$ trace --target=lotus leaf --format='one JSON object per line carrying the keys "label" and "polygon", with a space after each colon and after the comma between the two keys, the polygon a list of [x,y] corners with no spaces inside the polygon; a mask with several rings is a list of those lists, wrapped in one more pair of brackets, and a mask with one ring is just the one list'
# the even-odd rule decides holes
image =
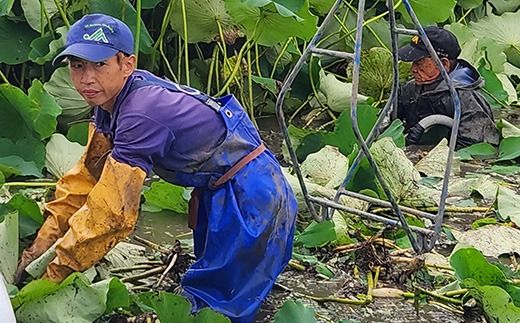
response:
{"label": "lotus leaf", "polygon": [[[14,65],[24,63],[29,59],[30,45],[31,41],[39,35],[24,22],[11,20],[5,16],[0,16],[0,33],[2,36],[0,39],[0,48],[3,48],[0,52],[0,63],[4,63]],[[0,2],[0,10],[1,8],[1,0]]]}
{"label": "lotus leaf", "polygon": [[[159,211],[164,209],[171,210],[177,213],[182,214],[186,214],[188,210],[188,205],[187,201],[184,197],[185,188],[160,180],[160,181],[152,183],[150,189],[144,192],[144,196],[146,201],[146,205],[158,207],[155,211]],[[147,211],[151,211],[150,207]]]}
{"label": "lotus leaf", "polygon": [[513,160],[520,156],[520,137],[515,136],[511,136],[511,137],[504,138],[500,143],[499,148],[499,161]]}
{"label": "lotus leaf", "polygon": [[501,119],[497,124],[500,130],[501,128],[501,133],[503,138],[514,137],[520,137],[520,129],[506,120],[505,119]]}
{"label": "lotus leaf", "polygon": [[43,36],[35,39],[31,42],[31,46],[32,50],[29,54],[29,58],[34,62],[38,64],[42,65],[48,62],[52,61],[57,54],[60,49],[65,45],[65,40],[67,32],[67,27],[57,27],[56,32],[61,35],[58,39],[54,39],[52,35]]}
{"label": "lotus leaf", "polygon": [[296,300],[288,299],[283,305],[279,311],[275,314],[274,319],[274,323],[286,323],[290,322],[307,323],[313,323],[318,322],[314,316],[314,309],[305,306],[300,302]]}
{"label": "lotus leaf", "polygon": [[[234,23],[226,8],[224,0],[192,0],[186,2],[186,19],[189,23],[187,28],[188,42],[192,43],[203,42],[210,42],[216,39],[219,35],[219,24],[224,35],[235,30],[233,27]],[[172,13],[170,17],[170,23],[173,29],[182,37],[184,37],[183,16],[182,11],[181,0],[173,1]]]}
{"label": "lotus leaf", "polygon": [[514,191],[504,186],[500,186],[498,190],[497,199],[497,215],[503,220],[509,219],[513,222],[518,226],[520,226],[520,196]]}
{"label": "lotus leaf", "polygon": [[259,45],[272,46],[286,41],[289,36],[298,37],[305,40],[309,40],[314,34],[316,30],[317,18],[310,14],[307,1],[298,13],[298,17],[284,17],[278,11],[276,6],[272,3],[260,8],[254,6],[239,0],[226,0],[226,7],[236,23],[243,27],[248,38],[256,40]]}
{"label": "lotus leaf", "polygon": [[52,135],[46,146],[46,167],[49,172],[56,177],[60,178],[76,164],[85,150],[84,147],[77,143],[68,141],[66,137],[57,133]]}
{"label": "lotus leaf", "polygon": [[463,232],[460,236],[457,237],[458,243],[454,248],[453,253],[462,248],[469,247],[473,247],[480,251],[484,256],[497,258],[503,254],[517,253],[520,254],[520,230],[500,225],[486,225],[476,230],[471,230]]}
{"label": "lotus leaf", "polygon": [[89,119],[90,114],[92,109],[75,89],[71,82],[68,67],[60,67],[54,71],[49,81],[44,84],[45,90],[55,98],[57,102],[62,108],[62,114],[59,116],[58,121],[63,127],[68,127],[69,123],[75,121]]}
{"label": "lotus leaf", "polygon": [[330,188],[335,188],[339,186],[348,169],[348,158],[340,153],[336,147],[326,145],[326,146],[316,153],[309,154],[301,166],[302,174],[310,179],[314,183]]}
{"label": "lotus leaf", "polygon": [[488,2],[493,6],[498,14],[499,15],[501,15],[506,12],[516,12],[519,7],[520,7],[520,3],[518,1],[514,0],[489,0]]}
{"label": "lotus leaf", "polygon": [[[433,10],[432,6],[432,2],[429,0],[409,0],[410,3],[419,20],[423,26],[427,26],[433,24],[437,22],[442,22],[449,18],[453,11],[453,10],[457,3],[456,0],[439,0],[435,2],[435,9]],[[405,8],[404,4],[402,4],[397,8],[397,12],[400,12],[402,16],[405,21],[411,22],[411,19]]]}
{"label": "lotus leaf", "polygon": [[0,0],[0,16],[2,16],[6,15],[10,13],[13,5],[14,4],[14,0]]}
{"label": "lotus leaf", "polygon": [[476,22],[471,24],[471,29],[477,38],[489,39],[493,42],[494,46],[503,49],[507,55],[508,61],[520,68],[520,53],[517,48],[520,48],[520,31],[517,25],[520,18],[520,12],[512,13],[507,12],[500,16],[496,16],[492,14]]}
{"label": "lotus leaf", "polygon": [[[92,13],[102,13],[110,15],[121,20],[127,24],[135,35],[137,24],[136,25],[137,17],[136,10],[129,0],[114,0],[110,1],[102,0],[89,0],[89,11]],[[152,45],[153,41],[145,25],[141,19],[139,47],[141,52],[148,54],[152,54]]]}
{"label": "lotus leaf", "polygon": [[49,18],[58,12],[58,10],[55,4],[54,0],[21,0],[21,5],[24,12],[24,16],[28,23],[32,28],[38,32],[41,32],[43,27],[44,29],[47,24],[47,20],[44,18],[42,21],[42,16],[41,7],[41,1],[43,4],[46,14]]}
{"label": "lotus leaf", "polygon": [[[332,74],[329,74],[322,70],[320,72],[320,78],[319,97],[320,101],[325,103],[332,110],[336,112],[341,112],[349,109],[351,104],[352,94],[352,83],[346,83],[339,80]],[[368,100],[366,96],[358,94],[357,99],[359,104]]]}
{"label": "lotus leaf", "polygon": [[[8,283],[13,283],[14,275],[18,261],[19,237],[18,235],[19,219],[18,211],[9,211],[5,214],[0,214],[2,221],[0,221],[0,256],[2,260],[0,263],[0,271]],[[0,209],[0,212],[4,212],[8,210],[4,209]]]}

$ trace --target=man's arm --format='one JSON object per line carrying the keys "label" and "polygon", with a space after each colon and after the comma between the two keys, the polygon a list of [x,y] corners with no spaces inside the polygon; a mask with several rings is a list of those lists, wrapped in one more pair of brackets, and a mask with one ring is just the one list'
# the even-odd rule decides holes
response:
{"label": "man's arm", "polygon": [[36,238],[31,246],[23,252],[20,262],[15,275],[16,281],[20,281],[24,273],[25,267],[41,255],[61,237],[69,228],[68,220],[86,201],[88,195],[98,180],[106,158],[112,146],[108,137],[101,133],[96,132],[94,124],[90,124],[88,139],[86,150],[74,167],[70,170],[57,182],[55,196],[54,200],[45,204],[45,209],[44,213],[46,220],[40,229]]}

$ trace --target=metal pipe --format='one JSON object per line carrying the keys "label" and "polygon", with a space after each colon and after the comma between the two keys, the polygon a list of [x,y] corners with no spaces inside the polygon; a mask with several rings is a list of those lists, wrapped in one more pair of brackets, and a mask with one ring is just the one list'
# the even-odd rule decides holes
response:
{"label": "metal pipe", "polygon": [[343,52],[339,51],[331,50],[315,47],[314,48],[310,48],[310,51],[314,54],[322,55],[326,55],[343,59],[353,59],[354,55],[351,53]]}
{"label": "metal pipe", "polygon": [[448,190],[449,178],[451,171],[456,143],[458,135],[458,130],[460,122],[461,110],[461,106],[460,99],[450,76],[449,76],[426,34],[419,21],[408,0],[403,0],[403,3],[406,9],[413,21],[430,55],[434,60],[441,73],[443,79],[447,82],[454,107],[454,120],[450,137],[449,149],[448,154],[443,182],[438,210],[434,228],[435,234],[430,241],[428,241],[426,248],[428,251],[433,249],[434,245],[440,234],[444,215]]}
{"label": "metal pipe", "polygon": [[306,186],[304,180],[295,151],[292,145],[287,126],[283,112],[283,104],[285,96],[294,80],[311,53],[311,48],[315,47],[317,43],[321,38],[328,24],[332,21],[335,14],[343,0],[336,0],[336,1],[316,33],[309,43],[308,47],[304,51],[302,55],[294,67],[284,80],[276,103],[276,113],[280,129],[284,137],[293,164],[293,168],[300,184],[304,198],[311,214],[316,221],[322,221],[323,217],[319,216],[309,199],[309,194]]}
{"label": "metal pipe", "polygon": [[[358,199],[363,200],[367,202],[381,206],[388,207],[392,207],[392,204],[390,202],[375,198],[371,197],[358,193],[346,190],[342,190],[342,195],[344,195]],[[402,211],[421,217],[423,217],[432,220],[436,220],[436,215],[418,210],[408,207],[399,205]]]}
{"label": "metal pipe", "polygon": [[361,53],[362,31],[362,27],[364,15],[365,0],[360,0],[358,6],[358,14],[356,36],[354,55],[355,55],[354,61],[352,81],[351,117],[352,121],[352,128],[356,139],[374,172],[377,179],[390,202],[395,213],[398,217],[403,229],[408,236],[415,252],[421,253],[423,248],[420,244],[421,240],[417,240],[415,236],[412,232],[403,214],[397,204],[396,200],[384,179],[375,161],[372,156],[366,143],[359,129],[357,118],[357,98],[359,82],[360,61]]}
{"label": "metal pipe", "polygon": [[[402,227],[401,221],[396,220],[387,218],[382,216],[352,208],[339,204],[333,202],[329,200],[312,196],[310,196],[310,200],[316,203],[327,207],[331,207],[340,210],[350,213],[358,215],[367,219],[385,223],[393,226],[397,226]],[[409,229],[421,234],[429,236],[435,233],[431,230],[427,229],[413,226],[409,226]]]}
{"label": "metal pipe", "polygon": [[[411,35],[419,35],[419,32],[416,30],[401,28],[394,28],[395,32],[397,33]],[[394,14],[394,18],[395,20],[395,16]],[[393,10],[393,7],[392,8]]]}

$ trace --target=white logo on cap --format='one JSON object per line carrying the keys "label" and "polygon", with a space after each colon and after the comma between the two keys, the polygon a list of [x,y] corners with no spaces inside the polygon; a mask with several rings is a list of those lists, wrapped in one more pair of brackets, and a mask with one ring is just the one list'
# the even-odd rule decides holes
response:
{"label": "white logo on cap", "polygon": [[96,30],[96,31],[89,35],[90,34],[85,34],[83,35],[83,39],[93,41],[101,42],[105,43],[109,43],[108,39],[105,34],[102,28],[101,27]]}

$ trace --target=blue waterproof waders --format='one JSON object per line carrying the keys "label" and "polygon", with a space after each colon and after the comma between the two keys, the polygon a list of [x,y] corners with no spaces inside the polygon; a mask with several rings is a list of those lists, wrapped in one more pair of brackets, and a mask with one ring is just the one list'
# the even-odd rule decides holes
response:
{"label": "blue waterproof waders", "polygon": [[[229,169],[261,144],[261,140],[257,131],[237,100],[231,95],[218,99],[212,99],[195,90],[183,87],[167,82],[153,79],[153,83],[163,86],[173,91],[179,91],[195,97],[204,103],[200,108],[213,108],[223,119],[227,129],[226,137],[209,159],[204,162],[197,173],[187,173],[171,170],[154,168],[154,172],[167,181],[179,185],[201,189],[197,221],[194,231],[194,247],[197,260],[186,273],[182,282],[185,293],[194,304],[196,309],[206,305],[230,317],[233,322],[252,322],[259,308],[271,289],[276,279],[291,258],[297,204],[293,193],[282,172],[279,164],[270,151],[265,151],[245,165],[230,180],[215,188],[214,183]],[[146,80],[143,85],[150,84],[150,80]]]}

